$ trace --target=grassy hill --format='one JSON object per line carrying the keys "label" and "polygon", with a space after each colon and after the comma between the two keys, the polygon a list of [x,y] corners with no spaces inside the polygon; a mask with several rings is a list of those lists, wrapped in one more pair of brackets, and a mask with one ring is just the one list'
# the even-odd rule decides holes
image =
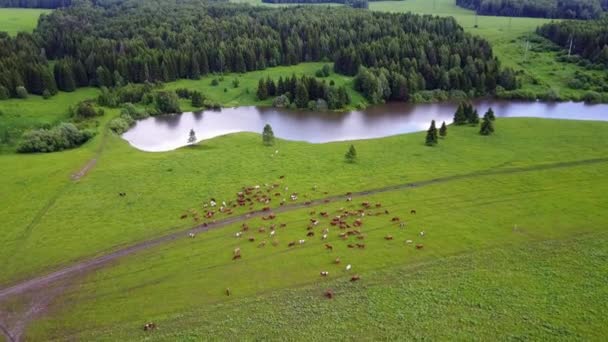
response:
{"label": "grassy hill", "polygon": [[41,14],[48,13],[52,10],[44,9],[34,9],[12,8],[0,8],[0,32],[4,31],[11,35],[15,35],[19,32],[31,32],[36,26],[39,18]]}

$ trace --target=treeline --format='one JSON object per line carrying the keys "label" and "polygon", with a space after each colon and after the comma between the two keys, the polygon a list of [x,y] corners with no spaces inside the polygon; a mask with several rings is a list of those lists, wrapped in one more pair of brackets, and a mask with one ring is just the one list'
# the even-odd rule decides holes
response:
{"label": "treeline", "polygon": [[608,0],[456,0],[457,5],[468,9],[475,10],[478,14],[503,16],[522,17],[561,18],[572,19],[591,19],[600,17],[602,13],[602,7],[608,8]]}
{"label": "treeline", "polygon": [[537,33],[547,38],[567,50],[572,49],[572,54],[577,54],[593,63],[602,64],[608,67],[608,17],[603,17],[602,19],[586,21],[570,21],[552,22],[542,26],[537,29]]}
{"label": "treeline", "polygon": [[350,104],[351,100],[345,87],[344,86],[336,87],[331,80],[329,86],[325,80],[319,80],[313,77],[304,76],[297,78],[294,73],[291,78],[284,79],[280,77],[277,82],[269,78],[259,80],[257,91],[257,96],[259,100],[264,100],[270,97],[279,96],[273,100],[273,106],[278,107],[305,108],[313,110],[342,109]]}
{"label": "treeline", "polygon": [[0,0],[0,7],[25,8],[40,8],[53,9],[57,8],[70,6],[72,4],[72,0]]}
{"label": "treeline", "polygon": [[[354,76],[361,66],[386,69],[393,73],[418,79],[418,86],[408,92],[437,89],[444,75],[463,73],[468,80],[461,84],[479,84],[472,78],[486,76],[478,90],[479,94],[495,92],[501,70],[487,41],[464,32],[454,19],[410,14],[375,13],[350,9],[302,7],[273,9],[232,4],[211,3],[201,0],[185,0],[178,2],[159,0],[142,1],[127,0],[109,5],[94,5],[84,2],[54,11],[41,19],[33,35],[21,34],[14,38],[0,36],[0,86],[11,96],[16,96],[16,87],[25,86],[30,93],[41,94],[46,90],[51,93],[58,89],[68,91],[84,85],[112,87],[129,83],[164,82],[185,78],[196,79],[208,73],[243,72],[274,66],[326,60],[333,61],[335,72]],[[50,76],[47,60],[57,61]],[[457,83],[450,83],[450,89],[456,89]]]}
{"label": "treeline", "polygon": [[368,1],[380,1],[378,0],[261,0],[265,3],[280,4],[327,4],[332,3],[341,4],[355,8],[367,9],[369,6]]}

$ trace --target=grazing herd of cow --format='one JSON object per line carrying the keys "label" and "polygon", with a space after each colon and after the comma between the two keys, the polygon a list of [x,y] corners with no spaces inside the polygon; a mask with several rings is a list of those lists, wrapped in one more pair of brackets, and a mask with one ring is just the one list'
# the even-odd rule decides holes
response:
{"label": "grazing herd of cow", "polygon": [[[247,208],[251,211],[255,210],[255,205],[263,206],[261,210],[269,213],[260,218],[264,221],[274,221],[277,217],[269,206],[274,197],[282,197],[281,191],[276,190],[282,185],[276,184],[266,184],[262,187],[258,185],[245,187],[240,191],[236,193],[236,199],[229,201],[217,201],[213,198],[202,206],[204,211],[203,217],[213,223],[217,214],[232,215],[234,209],[241,207]],[[337,215],[326,222],[329,226],[320,230],[320,240],[328,240],[330,227],[335,227],[339,229],[338,238],[347,241],[352,237],[360,241],[346,244],[348,248],[366,249],[366,244],[362,242],[366,239],[366,235],[362,233],[361,228],[364,224],[364,217],[369,216],[389,215],[389,209],[382,210],[382,203],[372,204],[366,201],[361,203],[359,209],[352,210],[341,208],[337,211]],[[306,238],[312,238],[316,236],[315,228],[320,227],[322,219],[329,219],[330,215],[327,211],[321,211],[318,215],[315,211],[311,211],[306,230]],[[286,223],[273,224],[257,228],[257,232],[261,234],[267,234],[273,246],[278,246],[279,242],[276,238],[277,228],[286,228]],[[254,230],[246,223],[242,223],[240,230],[234,234],[235,238],[240,239]],[[180,216],[182,220],[190,216],[197,223],[202,220],[199,214],[195,209],[191,209]],[[287,242],[288,249],[307,243],[305,238]],[[399,217],[395,216],[389,221],[402,229],[407,226]],[[232,260],[242,259],[241,249],[237,246],[232,253]],[[288,193],[289,188],[284,186],[284,191],[288,194],[291,201],[298,201],[298,193]],[[145,331],[154,330],[157,326],[153,323],[147,323],[143,326]],[[325,298],[332,299],[335,295],[331,289],[327,289],[324,294]],[[329,243],[324,243],[323,248],[331,253],[335,247]],[[356,274],[349,277],[351,282],[355,282],[361,279],[360,275]],[[259,241],[258,247],[263,249],[267,244],[267,239]],[[352,193],[346,193],[346,202],[352,202]],[[329,271],[323,270],[319,272],[321,277],[329,276]],[[255,236],[249,235],[247,241],[256,242]],[[336,257],[333,264],[341,264],[341,257]],[[287,202],[286,198],[281,198],[279,205],[283,206]],[[389,241],[395,238],[391,235],[385,235],[384,239]],[[233,293],[228,287],[224,293],[229,296]],[[353,267],[349,263],[345,268],[348,273]],[[416,249],[422,249],[424,244],[415,244]],[[416,210],[412,209],[409,214],[416,215]],[[189,237],[194,238],[196,234],[189,232]],[[406,240],[405,244],[412,244],[413,240]],[[207,226],[208,222],[203,222],[202,226]],[[424,236],[425,232],[420,232],[420,237]],[[331,200],[325,200],[325,204]],[[312,202],[304,202],[309,205]],[[312,189],[316,191],[316,186]]]}

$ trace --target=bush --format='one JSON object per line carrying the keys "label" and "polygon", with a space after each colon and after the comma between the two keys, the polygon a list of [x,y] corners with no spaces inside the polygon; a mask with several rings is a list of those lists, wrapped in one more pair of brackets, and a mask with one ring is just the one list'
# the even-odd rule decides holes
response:
{"label": "bush", "polygon": [[184,88],[179,88],[175,90],[176,93],[179,98],[188,99],[191,97],[191,93],[188,89]]}
{"label": "bush", "polygon": [[16,94],[18,98],[25,99],[28,97],[28,93],[25,87],[21,86],[17,86],[19,87],[16,87]]}
{"label": "bush", "polygon": [[10,96],[10,94],[7,88],[3,86],[0,85],[0,100],[8,99]]}
{"label": "bush", "polygon": [[273,107],[280,108],[285,108],[289,107],[290,103],[289,97],[284,94],[277,97],[273,100]]}
{"label": "bush", "polygon": [[587,103],[598,103],[602,102],[602,98],[601,94],[598,93],[593,91],[589,91],[591,92],[586,92],[583,96],[583,101]]}
{"label": "bush", "polygon": [[176,93],[172,91],[163,91],[157,93],[155,98],[156,106],[157,110],[161,113],[182,113],[179,105],[178,97]]}
{"label": "bush", "polygon": [[108,127],[114,132],[119,135],[127,131],[132,125],[129,121],[122,117],[112,119],[108,124]]}
{"label": "bush", "polygon": [[143,109],[139,109],[136,107],[131,103],[126,103],[121,110],[121,116],[127,115],[133,119],[136,120],[143,119],[149,117],[150,115],[147,111]]}
{"label": "bush", "polygon": [[43,99],[48,99],[52,96],[49,90],[45,89],[42,94]]}
{"label": "bush", "polygon": [[211,86],[218,86],[219,84],[219,83],[218,79],[216,79],[214,78],[211,82]]}
{"label": "bush", "polygon": [[62,123],[51,129],[41,129],[29,131],[23,134],[22,139],[17,149],[18,152],[23,153],[45,152],[44,153],[59,151],[79,146],[86,142],[93,136],[92,132],[79,130],[76,126],[70,123]]}
{"label": "bush", "polygon": [[76,117],[85,119],[103,115],[103,111],[101,109],[97,111],[96,111],[91,102],[87,101],[83,101],[78,104],[76,110],[73,114],[73,116],[77,116]]}

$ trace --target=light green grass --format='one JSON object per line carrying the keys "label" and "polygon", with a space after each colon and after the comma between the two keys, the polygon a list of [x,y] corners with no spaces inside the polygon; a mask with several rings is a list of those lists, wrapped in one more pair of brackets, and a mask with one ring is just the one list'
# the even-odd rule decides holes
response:
{"label": "light green grass", "polygon": [[13,36],[20,32],[31,32],[36,26],[39,18],[41,14],[51,13],[51,10],[43,9],[34,9],[12,8],[0,8],[0,32],[3,31]]}
{"label": "light green grass", "polygon": [[[424,132],[380,139],[355,142],[360,158],[360,163],[349,165],[342,161],[350,141],[319,145],[279,140],[274,148],[263,147],[258,134],[236,134],[205,141],[195,148],[187,148],[165,153],[147,153],[135,150],[117,136],[110,136],[95,168],[79,182],[70,182],[69,176],[77,165],[84,165],[87,161],[84,153],[79,150],[41,156],[1,155],[0,187],[6,195],[0,197],[3,221],[6,225],[1,238],[0,262],[4,265],[0,283],[21,279],[121,244],[136,241],[194,224],[178,219],[187,208],[200,208],[202,202],[211,198],[228,198],[242,186],[273,182],[281,175],[285,175],[290,191],[300,192],[302,199],[322,196],[309,190],[316,183],[322,191],[335,194],[492,168],[511,167],[558,161],[604,157],[608,141],[596,138],[602,135],[608,123],[530,119],[502,119],[497,122],[497,134],[489,139],[479,136],[475,128],[452,128],[448,139],[436,148],[423,146]],[[39,186],[40,181],[50,183],[56,179],[56,187]],[[47,180],[48,168],[57,169],[57,174]],[[70,160],[70,167],[59,171],[60,166]],[[276,148],[280,151],[276,158],[269,156]],[[127,198],[120,198],[117,192],[127,192]],[[99,136],[90,145],[98,144]],[[33,200],[29,192],[37,194]]]}
{"label": "light green grass", "polygon": [[[140,326],[150,320],[183,339],[193,329],[201,339],[212,337],[258,339],[289,337],[300,340],[318,337],[325,332],[295,324],[296,317],[302,315],[314,326],[347,325],[331,331],[330,336],[348,338],[361,334],[371,339],[394,338],[398,336],[448,338],[513,334],[528,337],[571,336],[587,339],[602,336],[606,331],[603,321],[606,309],[601,300],[608,293],[604,281],[608,275],[606,246],[595,238],[579,239],[588,234],[601,234],[604,243],[608,237],[605,229],[608,183],[597,179],[608,170],[608,164],[461,180],[405,191],[367,197],[372,203],[382,202],[383,207],[369,212],[389,210],[390,214],[362,217],[364,240],[341,241],[337,236],[340,230],[330,226],[323,218],[317,233],[324,227],[331,227],[328,241],[306,237],[310,209],[278,216],[276,222],[287,222],[287,228],[278,228],[278,246],[257,247],[257,243],[235,238],[236,226],[207,233],[138,255],[84,279],[81,286],[57,301],[63,304],[48,318],[36,323],[30,333],[30,339],[64,338],[75,332],[86,331],[76,339],[121,340],[143,337]],[[278,300],[268,295],[280,289],[298,287],[312,283],[315,290],[291,291],[277,313],[266,316],[253,308],[260,304],[266,313]],[[335,311],[311,312],[305,298],[315,306],[322,305],[322,289],[336,287],[340,298]],[[336,215],[341,206],[353,211],[361,207],[359,199],[350,204],[343,202],[316,207]],[[395,215],[407,220],[408,228],[400,229],[389,221]],[[235,247],[241,247],[243,259],[233,263],[230,255]],[[348,284],[348,274],[361,274],[363,280],[356,284]],[[288,249],[287,242],[307,238],[305,245]],[[407,238],[425,245],[422,251],[404,243]],[[366,242],[365,250],[347,248],[347,243]],[[267,234],[254,231],[246,235],[270,241]],[[257,219],[249,223],[251,227],[267,226],[268,222]],[[354,307],[347,317],[335,317],[350,305]],[[318,275],[323,270],[330,271],[330,283]],[[334,252],[328,252],[323,247],[324,241],[334,244]],[[234,312],[239,302],[245,304],[240,313]],[[542,240],[562,240],[556,243],[538,244]],[[232,289],[233,296],[226,299],[225,288]],[[209,327],[206,323],[212,317],[220,319]],[[344,270],[344,264],[353,264],[351,273]],[[409,208],[417,208],[417,216],[409,215]],[[333,260],[339,255],[342,265],[334,265]],[[388,234],[395,236],[393,242],[383,239]],[[355,294],[373,297],[368,302]],[[209,318],[199,315],[214,310]],[[401,267],[395,275],[391,267]],[[429,329],[434,324],[444,329]]]}
{"label": "light green grass", "polygon": [[[240,74],[232,73],[221,75],[208,75],[198,80],[180,80],[166,84],[165,89],[171,89],[184,88],[201,91],[205,96],[213,102],[219,103],[225,107],[231,107],[253,105],[261,105],[270,106],[273,100],[258,101],[256,94],[259,79],[269,77],[277,82],[279,77],[288,78],[295,74],[298,78],[303,75],[314,76],[316,71],[320,69],[326,64],[332,65],[332,63],[304,63],[293,66],[282,66],[270,68],[263,70],[244,73]],[[323,78],[328,83],[333,80],[336,86],[345,86],[351,98],[351,104],[349,108],[356,108],[360,103],[363,107],[367,104],[366,100],[360,94],[354,90],[352,77],[337,74],[332,71],[329,77]],[[188,101],[183,101],[183,110],[193,110]],[[211,80],[223,78],[217,86],[211,86]],[[235,78],[239,80],[239,87],[235,89],[232,82]]]}
{"label": "light green grass", "polygon": [[52,126],[60,122],[70,120],[68,110],[70,106],[74,106],[79,102],[86,99],[95,99],[98,93],[98,88],[82,88],[70,93],[61,92],[50,99],[46,100],[39,96],[31,95],[26,99],[10,99],[0,101],[0,150],[12,152],[16,142],[23,132],[28,129],[48,126]]}
{"label": "light green grass", "polygon": [[605,76],[605,71],[590,71],[571,63],[563,63],[556,60],[557,52],[543,50],[536,52],[542,46],[537,42],[531,42],[527,50],[526,43],[533,36],[546,44],[553,45],[552,43],[536,35],[535,31],[537,27],[550,21],[549,19],[535,18],[515,18],[491,16],[477,16],[474,11],[461,8],[455,5],[455,0],[408,0],[397,2],[390,1],[384,2],[370,2],[370,9],[377,11],[400,12],[411,12],[421,14],[430,14],[440,16],[451,16],[455,18],[465,31],[485,38],[490,42],[494,52],[504,66],[512,67],[516,70],[522,70],[524,74],[522,78],[524,91],[540,95],[552,90],[564,98],[580,99],[587,91],[571,89],[567,85],[577,71],[595,78]]}

